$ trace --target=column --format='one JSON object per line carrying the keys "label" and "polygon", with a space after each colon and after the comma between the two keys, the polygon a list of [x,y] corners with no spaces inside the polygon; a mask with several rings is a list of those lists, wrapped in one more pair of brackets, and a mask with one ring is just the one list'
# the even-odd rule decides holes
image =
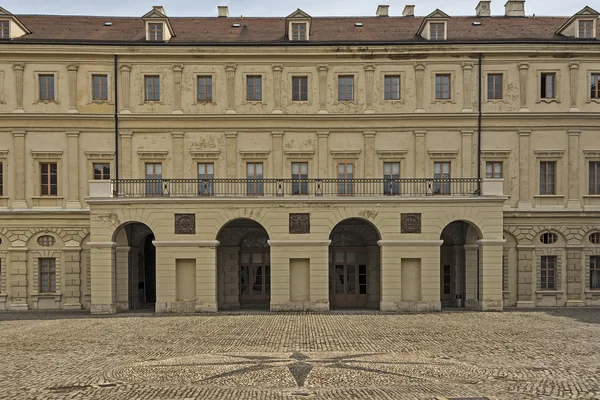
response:
{"label": "column", "polygon": [[329,178],[328,161],[328,155],[329,151],[328,146],[328,141],[329,131],[317,131],[318,141],[318,164],[319,168],[318,172],[317,177],[322,179]]}
{"label": "column", "polygon": [[121,104],[121,114],[130,114],[130,80],[131,64],[125,64],[120,66],[121,76],[121,80],[119,85],[121,90],[121,98],[120,96]]}
{"label": "column", "polygon": [[25,188],[27,187],[25,179],[25,157],[26,159],[25,150],[25,141],[26,131],[13,131],[14,145],[14,152],[15,150],[14,158],[15,168],[14,166],[15,182],[14,188],[15,190],[15,198],[12,204],[13,209],[27,209],[26,192]]}
{"label": "column", "polygon": [[415,78],[416,84],[415,82],[416,94],[416,108],[415,112],[425,112],[424,105],[424,80],[425,64],[419,63],[414,65],[415,71]]}
{"label": "column", "polygon": [[64,303],[61,309],[68,310],[80,310],[82,307],[80,297],[80,273],[81,249],[78,245],[70,246],[67,244],[63,251],[63,256],[64,262],[62,266],[65,274],[64,285],[61,291],[62,291],[64,298]]}
{"label": "column", "polygon": [[16,103],[16,107],[14,111],[16,113],[24,113],[23,102],[23,74],[25,66],[25,63],[21,62],[13,62],[13,68],[15,76],[15,87]]}
{"label": "column", "polygon": [[117,243],[111,242],[91,242],[87,244],[91,250],[91,314],[112,314],[116,313],[115,272],[115,268],[113,254],[113,249],[117,247]]}
{"label": "column", "polygon": [[[127,246],[119,246],[114,249],[115,255],[115,304],[117,311],[126,311],[132,308],[138,308],[141,304],[139,300],[137,285],[139,278],[138,274],[139,268],[138,264],[140,249]],[[130,289],[132,291],[131,304],[129,293]],[[130,277],[130,268],[131,270],[131,280]]]}
{"label": "column", "polygon": [[11,261],[10,278],[11,283],[9,296],[10,300],[9,310],[17,310],[19,311],[28,310],[27,297],[27,248],[23,247],[14,247],[9,249],[9,256]]}
{"label": "column", "polygon": [[68,113],[77,113],[77,72],[80,65],[76,63],[72,63],[67,65],[68,74],[69,96],[69,108]]}
{"label": "column", "polygon": [[81,209],[80,195],[79,174],[80,169],[79,162],[79,131],[67,131],[68,145],[68,190],[67,209]]}
{"label": "column", "polygon": [[380,284],[381,280],[380,267],[380,250],[379,246],[375,245],[373,246],[367,246],[368,262],[368,268],[367,275],[368,279],[367,284],[368,301],[367,306],[369,308],[376,308],[380,307]]}
{"label": "column", "polygon": [[183,64],[177,64],[172,66],[173,71],[174,83],[174,107],[173,114],[183,114],[182,107],[182,78]]}
{"label": "column", "polygon": [[121,139],[120,156],[120,179],[132,179],[132,139],[133,131],[118,131]]}
{"label": "column", "polygon": [[274,107],[273,114],[283,114],[282,107],[282,76],[283,64],[272,64],[273,74],[273,85]]}
{"label": "column", "polygon": [[184,148],[184,132],[172,132],[173,152],[175,156],[173,159],[173,170],[174,174],[173,178],[178,179],[184,178],[184,161],[185,157]]}
{"label": "column", "polygon": [[523,307],[527,308],[536,306],[533,300],[533,294],[535,289],[536,281],[534,273],[535,269],[535,262],[534,255],[535,245],[518,245],[517,248],[518,253],[517,280],[517,307]]}
{"label": "column", "polygon": [[375,139],[376,131],[372,130],[372,131],[363,131],[364,139],[364,161],[365,165],[364,176],[366,178],[374,178],[375,174]]}
{"label": "column", "polygon": [[237,147],[237,131],[225,131],[226,141],[226,174],[227,178],[232,179],[238,178],[237,173],[237,160],[238,156]]}
{"label": "column", "polygon": [[476,243],[480,246],[479,275],[479,311],[503,311],[502,264],[503,246],[506,240],[502,239],[492,239],[488,240],[480,240]]}
{"label": "column", "polygon": [[465,290],[464,306],[467,308],[478,308],[478,271],[479,267],[478,258],[479,246],[475,243],[470,245],[464,245],[465,259]]}
{"label": "column", "polygon": [[464,62],[466,63],[462,63],[463,75],[463,107],[462,112],[473,112],[472,95],[472,79],[473,63],[469,62]]}
{"label": "column", "polygon": [[530,136],[531,130],[518,130],[519,138],[519,195],[518,208],[526,209],[530,209],[532,205],[531,200],[530,186],[531,186],[529,169],[530,163],[529,159],[530,151]]}
{"label": "column", "polygon": [[568,130],[569,141],[568,158],[569,158],[568,165],[568,197],[567,208],[576,209],[581,209],[581,205],[579,189],[580,176],[579,175],[579,157],[580,153],[579,144],[580,130]]}
{"label": "column", "polygon": [[375,112],[373,108],[374,106],[374,77],[375,65],[364,65],[365,75],[365,82],[366,104],[366,108],[365,113],[373,113]]}
{"label": "column", "polygon": [[569,62],[570,82],[570,112],[576,112],[580,111],[577,106],[578,98],[579,78],[578,80],[579,70],[579,62]]}
{"label": "column", "polygon": [[426,147],[425,140],[426,130],[420,131],[414,131],[415,141],[415,170],[416,178],[426,178]]}
{"label": "column", "polygon": [[473,135],[473,131],[462,131],[461,134],[462,141],[461,142],[461,168],[462,178],[472,178],[472,158],[473,154],[472,149],[473,146],[472,141]]}
{"label": "column", "polygon": [[585,265],[585,261],[584,245],[567,245],[566,274],[566,292],[567,296],[566,305],[577,307],[585,305],[585,288],[587,287],[587,283],[581,278],[586,275],[582,273],[582,265]]}
{"label": "column", "polygon": [[271,131],[272,138],[273,158],[273,178],[284,178],[283,170],[283,139],[284,131]]}
{"label": "column", "polygon": [[318,114],[328,114],[327,107],[327,77],[329,66],[326,64],[321,64],[317,65],[319,77],[319,109]]}
{"label": "column", "polygon": [[527,98],[528,88],[527,84],[528,82],[529,64],[525,62],[519,63],[519,74],[520,96],[520,110],[518,111],[524,112],[528,112],[529,110],[527,106]]}
{"label": "column", "polygon": [[226,64],[225,67],[226,74],[227,96],[227,108],[226,113],[231,114],[236,114],[235,107],[235,78],[236,64]]}

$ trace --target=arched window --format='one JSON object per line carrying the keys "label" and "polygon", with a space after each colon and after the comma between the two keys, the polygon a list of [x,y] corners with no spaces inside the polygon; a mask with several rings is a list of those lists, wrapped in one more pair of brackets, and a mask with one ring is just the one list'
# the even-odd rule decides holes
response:
{"label": "arched window", "polygon": [[543,244],[552,244],[558,241],[558,235],[554,233],[550,232],[546,232],[541,235],[540,240]]}
{"label": "arched window", "polygon": [[40,236],[37,240],[37,243],[41,246],[48,247],[53,246],[55,243],[55,238],[49,235],[42,235],[44,236]]}
{"label": "arched window", "polygon": [[591,234],[590,233],[589,239],[590,243],[595,244],[600,244],[600,232],[595,232]]}

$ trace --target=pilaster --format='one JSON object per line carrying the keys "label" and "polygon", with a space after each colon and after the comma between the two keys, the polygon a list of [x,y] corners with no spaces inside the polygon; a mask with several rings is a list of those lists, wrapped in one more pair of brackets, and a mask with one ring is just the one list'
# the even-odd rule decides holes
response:
{"label": "pilaster", "polygon": [[503,311],[502,269],[502,261],[504,238],[497,240],[481,240],[477,241],[479,248],[479,310],[484,311]]}
{"label": "pilaster", "polygon": [[319,169],[318,178],[329,178],[328,163],[328,154],[329,150],[328,147],[328,143],[329,131],[317,131],[318,141],[318,161]]}
{"label": "pilaster", "polygon": [[461,178],[471,178],[473,169],[472,166],[473,159],[472,158],[473,154],[472,150],[473,144],[473,131],[462,131],[461,134],[461,161],[462,173]]}
{"label": "pilaster", "polygon": [[120,84],[121,94],[120,100],[121,102],[121,114],[130,114],[130,80],[131,64],[125,64],[120,66],[121,78]]}
{"label": "pilaster", "polygon": [[365,150],[364,163],[364,177],[368,179],[369,178],[373,178],[375,175],[375,139],[376,131],[372,130],[362,132],[364,136],[364,146]]}
{"label": "pilaster", "polygon": [[420,131],[414,131],[415,143],[415,173],[417,178],[425,178],[426,164],[426,149],[425,140],[426,130]]}
{"label": "pilaster", "polygon": [[365,113],[371,114],[375,112],[373,108],[374,106],[374,76],[375,66],[370,64],[364,66],[365,74],[365,82],[366,104],[366,108]]}
{"label": "pilaster", "polygon": [[123,130],[118,132],[121,139],[120,162],[121,175],[121,179],[132,179],[132,139],[133,131],[125,131]]}
{"label": "pilaster", "polygon": [[426,66],[422,63],[418,63],[414,65],[415,70],[416,90],[416,108],[415,112],[425,112],[424,105],[424,75]]}
{"label": "pilaster", "polygon": [[69,209],[81,209],[80,195],[79,190],[80,187],[79,182],[79,136],[80,132],[76,131],[67,131],[68,145],[68,196],[67,207]]}
{"label": "pilaster", "polygon": [[173,150],[174,154],[173,163],[174,178],[178,179],[180,178],[184,178],[184,163],[185,155],[183,145],[184,147],[184,132],[172,132]]}
{"label": "pilaster", "polygon": [[227,108],[226,113],[231,114],[236,114],[235,107],[235,80],[236,64],[226,64],[225,67],[226,74],[227,96]]}
{"label": "pilaster", "polygon": [[579,189],[579,157],[580,153],[579,146],[580,130],[569,130],[568,133],[569,138],[568,161],[568,197],[567,208],[576,209],[581,209],[581,205]]}
{"label": "pilaster", "polygon": [[318,114],[328,114],[327,107],[327,78],[329,66],[326,64],[320,64],[317,66],[319,77],[319,109]]}
{"label": "pilaster", "polygon": [[535,290],[535,285],[536,281],[534,278],[535,263],[534,254],[535,246],[531,245],[518,245],[517,248],[518,253],[517,280],[517,307],[527,308],[534,307],[533,294]]}
{"label": "pilaster", "polygon": [[566,277],[566,288],[567,298],[566,305],[572,307],[585,306],[585,289],[587,285],[583,280],[586,274],[582,274],[585,263],[585,255],[583,245],[576,245],[574,246],[567,246]]}
{"label": "pilaster", "polygon": [[25,156],[25,143],[26,131],[13,131],[14,147],[14,160],[15,166],[14,170],[15,178],[15,198],[12,204],[12,209],[26,209],[27,207],[25,187],[27,187],[25,179]]}
{"label": "pilaster", "polygon": [[469,62],[462,63],[463,77],[463,112],[473,112],[472,95],[472,79],[473,63]]}
{"label": "pilaster", "polygon": [[283,178],[283,139],[284,131],[271,131],[272,138],[273,158],[273,176],[277,178]]}
{"label": "pilaster", "polygon": [[117,247],[117,243],[111,242],[90,242],[88,245],[91,251],[91,314],[112,314],[116,313],[116,279],[115,258],[113,255],[113,249]]}
{"label": "pilaster", "polygon": [[69,106],[68,113],[78,113],[77,108],[77,72],[80,65],[76,63],[72,63],[67,65],[68,74],[69,96]]}
{"label": "pilaster", "polygon": [[529,110],[527,105],[528,103],[527,95],[528,91],[527,82],[528,84],[529,67],[529,63],[522,62],[518,64],[519,66],[519,77],[520,99],[520,112],[528,112]]}
{"label": "pilaster", "polygon": [[13,112],[18,113],[24,113],[23,102],[23,74],[25,66],[25,62],[13,62],[13,68],[15,76],[15,85],[16,107]]}
{"label": "pilaster", "polygon": [[530,160],[529,162],[530,154],[530,130],[518,130],[519,138],[519,195],[518,208],[525,209],[530,209],[532,206],[530,189],[531,185],[530,178]]}
{"label": "pilaster", "polygon": [[237,155],[238,157],[237,148],[237,131],[225,131],[226,141],[226,172],[227,178],[232,179],[238,178],[237,173]]}
{"label": "pilaster", "polygon": [[196,299],[195,312],[217,312],[217,264],[217,251],[218,241],[214,241],[212,244],[208,243],[198,248],[198,255],[196,259]]}
{"label": "pilaster", "polygon": [[283,64],[272,64],[273,74],[273,85],[274,107],[273,114],[283,114],[282,105],[282,78]]}
{"label": "pilaster", "polygon": [[9,292],[11,301],[8,307],[9,310],[28,310],[27,297],[28,282],[27,275],[27,248],[23,247],[14,247],[9,249],[9,257],[11,261],[10,273],[11,279],[10,291]]}
{"label": "pilaster", "polygon": [[580,111],[577,105],[578,97],[579,81],[578,77],[579,73],[579,62],[569,62],[570,82],[570,112],[576,112]]}
{"label": "pilaster", "polygon": [[173,114],[183,114],[182,107],[182,72],[184,68],[182,64],[174,64],[172,67],[173,72],[174,92],[174,107]]}
{"label": "pilaster", "polygon": [[471,245],[464,245],[465,259],[465,293],[464,304],[466,308],[476,308],[478,305],[478,271],[479,267],[478,263],[479,247],[476,243]]}
{"label": "pilaster", "polygon": [[80,274],[81,248],[78,246],[66,246],[63,251],[64,262],[62,266],[65,274],[64,286],[62,290],[64,299],[64,303],[61,309],[70,310],[79,310],[83,307],[80,302]]}

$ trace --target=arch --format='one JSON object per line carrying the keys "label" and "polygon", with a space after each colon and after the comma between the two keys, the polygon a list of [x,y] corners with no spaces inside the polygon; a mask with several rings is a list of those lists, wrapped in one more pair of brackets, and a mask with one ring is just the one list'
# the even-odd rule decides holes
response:
{"label": "arch", "polygon": [[254,223],[259,226],[266,232],[268,237],[269,237],[270,239],[271,235],[268,229],[262,223],[257,220],[253,218],[247,217],[237,217],[230,219],[223,223],[221,227],[218,231],[215,237],[215,240],[219,240],[219,238],[224,229],[225,229],[231,226],[231,224],[234,224],[239,221],[245,221]]}
{"label": "arch", "polygon": [[338,221],[330,228],[330,238],[332,233],[338,226],[342,225],[347,224],[351,221],[355,223],[357,222],[362,224],[363,223],[369,226],[376,234],[377,240],[382,240],[382,235],[379,229],[374,222],[366,218],[358,216],[349,216]]}

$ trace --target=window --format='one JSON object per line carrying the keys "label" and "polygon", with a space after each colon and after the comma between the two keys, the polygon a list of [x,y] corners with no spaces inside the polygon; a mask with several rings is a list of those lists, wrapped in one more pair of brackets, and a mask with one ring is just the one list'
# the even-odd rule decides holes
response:
{"label": "window", "polygon": [[198,171],[199,187],[198,194],[205,196],[210,196],[214,195],[214,163],[198,163]]}
{"label": "window", "polygon": [[0,21],[0,39],[6,39],[10,38],[10,30],[9,32],[10,22],[8,21]]}
{"label": "window", "polygon": [[262,196],[264,194],[262,181],[263,177],[263,163],[247,163],[247,177],[248,181],[247,186],[247,195],[258,195]]}
{"label": "window", "polygon": [[93,87],[92,100],[108,100],[108,75],[92,75]]}
{"label": "window", "polygon": [[450,162],[434,162],[434,194],[449,195],[451,194],[450,185],[450,176],[451,166]]}
{"label": "window", "polygon": [[55,98],[54,75],[50,74],[40,74],[39,77],[39,94],[40,100],[45,101],[53,101]]}
{"label": "window", "polygon": [[589,239],[590,243],[595,244],[600,244],[600,232],[595,232],[591,234],[590,233]]}
{"label": "window", "polygon": [[292,162],[292,195],[308,195],[308,162]]}
{"label": "window", "polygon": [[600,289],[600,256],[590,256],[590,289]]}
{"label": "window", "polygon": [[384,172],[384,195],[396,195],[400,194],[400,189],[398,180],[400,179],[400,162],[385,162],[383,166]]}
{"label": "window", "polygon": [[156,75],[150,76],[145,76],[145,101],[160,101],[160,77]]}
{"label": "window", "polygon": [[262,101],[262,76],[247,76],[247,101]]}
{"label": "window", "polygon": [[430,40],[444,40],[445,23],[430,23]]}
{"label": "window", "polygon": [[55,196],[58,194],[57,175],[57,163],[40,163],[41,179],[41,196]]}
{"label": "window", "polygon": [[541,93],[540,95],[542,99],[552,99],[556,98],[556,73],[541,73]]}
{"label": "window", "polygon": [[292,40],[298,40],[302,41],[307,40],[306,33],[306,24],[302,23],[293,23],[292,26]]}
{"label": "window", "polygon": [[197,81],[197,100],[201,102],[212,102],[212,76],[198,76]]}
{"label": "window", "polygon": [[499,162],[493,161],[495,162],[486,162],[486,178],[489,179],[502,179],[503,177],[503,162]]}
{"label": "window", "polygon": [[354,76],[338,76],[338,101],[354,101],[353,91],[354,81]]}
{"label": "window", "polygon": [[555,233],[549,232],[545,232],[547,233],[543,233],[540,237],[540,241],[544,244],[553,244],[557,242],[558,240],[558,235]]}
{"label": "window", "polygon": [[308,85],[308,77],[292,77],[292,101],[308,101],[308,91],[307,93]]}
{"label": "window", "polygon": [[451,276],[452,278],[451,271],[451,266],[449,265],[444,265],[443,268],[443,294],[446,295],[450,295],[451,293]]}
{"label": "window", "polygon": [[55,258],[38,258],[39,272],[39,293],[52,293],[56,292],[56,262]]}
{"label": "window", "polygon": [[600,162],[589,162],[589,195],[600,195]]}
{"label": "window", "polygon": [[600,73],[595,73],[591,74],[590,98],[593,99],[600,99]]}
{"label": "window", "polygon": [[592,38],[594,37],[593,26],[593,20],[580,20],[579,23],[579,38]]}
{"label": "window", "polygon": [[540,163],[540,195],[555,195],[555,172],[556,162],[552,161],[545,161]]}
{"label": "window", "polygon": [[50,247],[54,246],[55,242],[55,238],[52,236],[48,235],[44,235],[39,237],[38,236],[37,242],[40,246],[45,247]]}
{"label": "window", "polygon": [[110,164],[100,163],[95,163],[93,164],[94,174],[94,180],[109,180],[110,178]]}
{"label": "window", "polygon": [[158,196],[162,195],[162,163],[146,163],[145,166],[147,183],[146,181],[146,195],[151,196]]}
{"label": "window", "polygon": [[384,100],[400,100],[400,76],[396,75],[386,75],[384,78]]}
{"label": "window", "polygon": [[556,256],[541,256],[541,289],[549,290],[553,290],[556,288],[555,283],[555,274],[556,260]]}
{"label": "window", "polygon": [[503,74],[488,74],[488,99],[503,99]]}
{"label": "window", "polygon": [[451,74],[436,74],[436,99],[442,99],[442,100],[451,98]]}
{"label": "window", "polygon": [[161,23],[150,23],[149,25],[148,23],[149,35],[149,40],[152,41],[163,41],[163,24]]}
{"label": "window", "polygon": [[0,196],[3,196],[3,163],[0,162]]}
{"label": "window", "polygon": [[353,195],[353,183],[352,181],[354,177],[354,165],[351,163],[347,163],[343,162],[338,164],[338,178],[341,182],[338,182],[338,195]]}

